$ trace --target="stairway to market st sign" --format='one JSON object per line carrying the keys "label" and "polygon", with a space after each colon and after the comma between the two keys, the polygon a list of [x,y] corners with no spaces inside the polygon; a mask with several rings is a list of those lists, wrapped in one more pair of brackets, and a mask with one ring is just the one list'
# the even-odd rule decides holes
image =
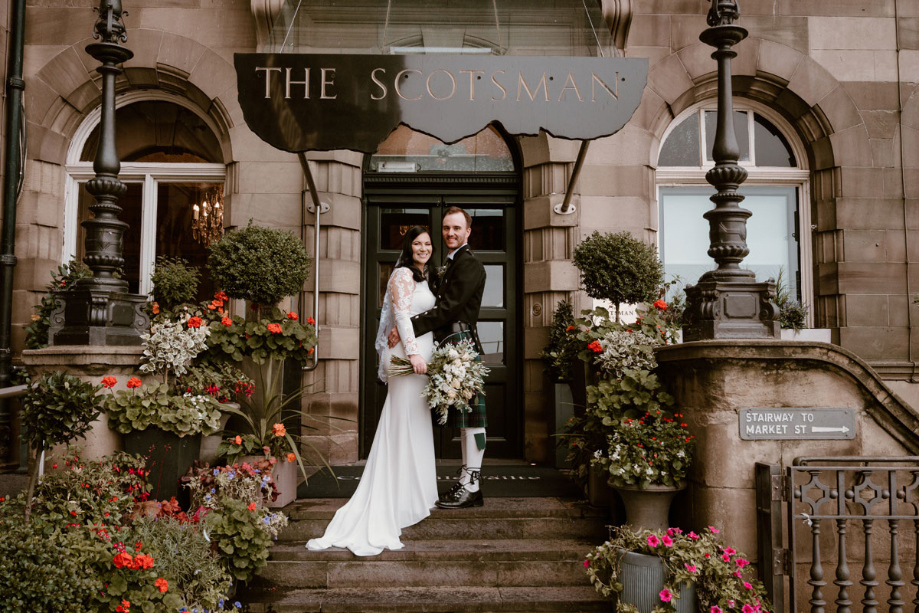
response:
{"label": "stairway to market st sign", "polygon": [[537,135],[541,129],[554,136],[568,139],[589,140],[612,135],[625,125],[639,105],[648,74],[647,58],[621,58],[425,55],[235,54],[239,99],[247,125],[261,138],[278,149],[292,152],[345,149],[372,153],[400,123],[450,144],[475,134],[494,122],[513,135]]}
{"label": "stairway to market st sign", "polygon": [[741,408],[739,415],[740,439],[745,440],[841,439],[854,439],[856,435],[856,417],[855,410],[851,408]]}

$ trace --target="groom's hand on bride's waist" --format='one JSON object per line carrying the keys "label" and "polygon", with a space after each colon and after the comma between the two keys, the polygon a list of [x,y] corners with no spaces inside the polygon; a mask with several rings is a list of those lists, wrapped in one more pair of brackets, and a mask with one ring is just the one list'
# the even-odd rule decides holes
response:
{"label": "groom's hand on bride's waist", "polygon": [[388,344],[389,348],[393,348],[401,341],[397,328],[393,328],[390,333],[388,337]]}

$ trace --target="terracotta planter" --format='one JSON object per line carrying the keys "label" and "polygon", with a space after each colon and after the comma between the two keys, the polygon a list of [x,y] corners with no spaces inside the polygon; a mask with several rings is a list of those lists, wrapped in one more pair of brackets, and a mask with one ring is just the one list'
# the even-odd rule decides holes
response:
{"label": "terracotta planter", "polygon": [[[621,576],[623,587],[619,600],[624,604],[630,604],[636,606],[641,613],[650,613],[653,607],[661,604],[660,593],[663,588],[666,576],[666,569],[660,557],[633,552],[626,552],[621,559]],[[670,602],[676,607],[677,613],[697,613],[696,602],[695,585],[683,583],[680,589],[680,598]]]}
{"label": "terracotta planter", "polygon": [[[270,508],[283,508],[292,502],[296,499],[297,479],[299,468],[296,462],[291,463],[284,458],[279,458],[272,470],[272,477],[279,492],[278,498],[274,501],[269,501],[266,505]],[[247,463],[252,464],[259,460],[263,460],[264,456],[243,456],[238,460],[238,464]]]}
{"label": "terracotta planter", "polygon": [[180,488],[179,479],[186,474],[194,462],[200,458],[201,434],[182,436],[151,426],[144,430],[132,432],[124,435],[124,448],[126,452],[147,457],[147,468],[150,472],[148,480],[152,487],[150,495],[153,500],[168,500],[175,495],[184,508],[188,507],[186,497],[180,495],[186,491]]}
{"label": "terracotta planter", "polygon": [[626,523],[634,528],[642,530],[666,530],[669,526],[669,510],[674,496],[686,487],[672,487],[664,485],[653,485],[643,489],[636,487],[613,487],[622,499],[626,514]]}

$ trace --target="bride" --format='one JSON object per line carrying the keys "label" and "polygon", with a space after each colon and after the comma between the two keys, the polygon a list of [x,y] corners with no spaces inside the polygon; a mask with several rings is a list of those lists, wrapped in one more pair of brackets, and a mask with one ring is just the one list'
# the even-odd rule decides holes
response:
{"label": "bride", "polygon": [[[424,374],[433,350],[433,333],[427,333],[415,339],[410,317],[434,307],[435,299],[425,279],[426,265],[432,254],[431,237],[423,226],[415,226],[406,233],[401,254],[388,284],[375,345],[380,357],[379,377],[387,383],[387,369],[392,355],[410,358],[415,374],[395,377],[388,381],[388,391],[369,456],[357,489],[351,499],[338,510],[321,538],[310,540],[306,546],[310,551],[344,546],[357,556],[377,555],[384,549],[396,550],[403,547],[400,538],[402,528],[415,524],[427,517],[438,499],[431,411],[421,392],[428,381]],[[395,323],[402,341],[392,349],[388,349],[387,336]]]}

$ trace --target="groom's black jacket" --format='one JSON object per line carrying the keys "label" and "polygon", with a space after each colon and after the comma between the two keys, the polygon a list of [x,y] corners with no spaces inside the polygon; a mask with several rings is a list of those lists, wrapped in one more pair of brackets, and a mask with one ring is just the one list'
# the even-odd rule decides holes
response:
{"label": "groom's black jacket", "polygon": [[436,292],[436,302],[433,308],[411,318],[415,335],[420,336],[428,332],[434,332],[435,339],[443,339],[454,331],[451,326],[456,322],[469,324],[474,332],[478,318],[486,279],[485,267],[476,259],[470,248],[466,245],[457,250],[452,260],[448,260],[446,270]]}

